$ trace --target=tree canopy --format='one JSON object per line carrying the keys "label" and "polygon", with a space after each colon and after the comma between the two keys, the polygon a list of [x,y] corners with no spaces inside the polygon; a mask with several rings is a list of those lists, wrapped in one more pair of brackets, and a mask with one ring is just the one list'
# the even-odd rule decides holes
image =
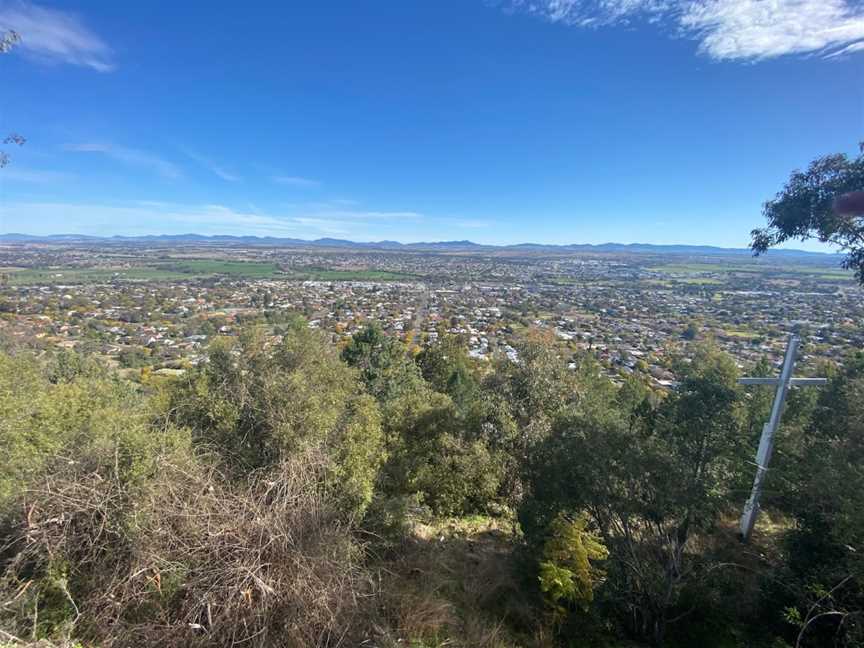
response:
{"label": "tree canopy", "polygon": [[[589,355],[562,357],[553,337],[531,334],[519,347],[519,362],[472,360],[457,337],[429,342],[416,358],[376,327],[364,328],[342,350],[322,333],[296,323],[277,336],[256,328],[212,341],[204,362],[161,384],[132,383],[87,355],[66,351],[43,355],[0,353],[0,630],[15,636],[82,641],[86,645],[201,645],[339,645],[331,637],[350,637],[350,646],[386,634],[376,645],[486,645],[532,648],[614,645],[619,639],[672,648],[744,645],[763,648],[861,645],[864,592],[864,472],[864,359],[854,356],[832,372],[824,390],[792,390],[761,523],[750,547],[737,541],[737,521],[752,479],[752,458],[771,395],[738,386],[736,363],[707,340],[687,344],[669,355],[679,385],[662,392],[637,374],[613,382]],[[462,631],[493,618],[495,638],[505,626],[521,639],[494,643],[412,626],[454,605],[434,603],[443,593],[464,595],[471,581],[481,590]],[[443,561],[447,529],[465,560],[457,570]],[[479,521],[512,529],[467,537],[458,530]],[[397,572],[421,592],[384,589]],[[495,576],[480,574],[476,565],[494,556]],[[772,367],[762,361],[752,372],[769,373]],[[423,568],[408,558],[423,553]]]}
{"label": "tree canopy", "polygon": [[813,239],[836,246],[845,253],[844,267],[854,270],[859,281],[864,285],[864,212],[859,201],[849,199],[864,189],[864,144],[856,157],[840,154],[827,155],[814,160],[805,171],[795,171],[780,192],[763,206],[763,213],[768,222],[767,227],[753,230],[751,247],[756,254],[762,254],[770,248],[791,240],[803,240]]}

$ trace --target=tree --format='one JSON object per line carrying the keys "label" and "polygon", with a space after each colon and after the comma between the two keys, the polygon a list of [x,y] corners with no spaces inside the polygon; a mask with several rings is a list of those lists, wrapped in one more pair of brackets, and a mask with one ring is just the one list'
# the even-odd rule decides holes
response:
{"label": "tree", "polygon": [[[847,360],[844,369],[833,377],[819,395],[816,407],[795,457],[784,468],[791,477],[782,483],[784,493],[780,502],[797,522],[786,535],[785,544],[787,559],[783,575],[786,587],[782,593],[788,600],[787,619],[800,626],[801,646],[859,646],[864,639],[864,520],[864,388],[864,354],[859,353]],[[772,601],[784,600],[773,593]]]}
{"label": "tree", "polygon": [[0,53],[8,53],[20,40],[20,35],[12,29],[0,36]]}
{"label": "tree", "polygon": [[95,363],[72,352],[62,351],[45,363],[23,353],[13,356],[0,352],[0,519],[5,515],[4,505],[39,479],[60,470],[80,471],[82,475],[97,472],[128,485],[137,483],[152,471],[157,456],[167,448],[184,446],[186,434],[169,427],[159,428],[150,425],[152,414],[147,401],[131,384],[103,371]]}
{"label": "tree", "polygon": [[342,358],[348,365],[358,369],[368,391],[381,402],[385,402],[409,391],[419,389],[422,378],[416,365],[408,357],[403,345],[396,339],[386,335],[378,324],[372,323],[353,335],[347,346],[342,350]]}
{"label": "tree", "polygon": [[417,361],[425,380],[438,392],[448,394],[461,410],[465,410],[476,395],[477,385],[464,339],[456,335],[444,334],[437,342],[427,345],[419,355]]}
{"label": "tree", "polygon": [[599,561],[608,559],[608,551],[597,534],[593,533],[587,529],[590,519],[588,515],[583,514],[574,520],[567,519],[565,515],[560,515],[552,523],[549,535],[543,547],[539,578],[542,591],[559,614],[567,613],[562,603],[576,604],[585,608],[593,601],[595,587],[605,577],[605,573],[594,564]]}
{"label": "tree", "polygon": [[[7,53],[11,51],[13,47],[19,43],[21,39],[19,34],[13,30],[11,30],[0,36],[0,54]],[[25,143],[25,139],[20,135],[13,133],[3,138],[3,144],[8,145],[12,144],[21,146]],[[9,161],[9,155],[4,151],[0,150],[0,168],[5,167]]]}
{"label": "tree", "polygon": [[362,512],[371,500],[373,487],[384,458],[384,441],[378,404],[364,391],[356,371],[341,362],[335,348],[318,332],[297,326],[286,334],[281,345],[271,348],[260,330],[245,331],[239,339],[219,338],[209,349],[209,361],[203,368],[187,373],[170,394],[169,412],[172,419],[191,429],[196,444],[212,449],[223,458],[225,469],[241,480],[253,469],[271,469],[291,456],[312,448],[319,449],[329,459],[333,482],[349,512]]}
{"label": "tree", "polygon": [[763,206],[763,213],[769,223],[765,229],[753,229],[751,247],[757,255],[786,241],[815,239],[838,246],[846,254],[843,266],[854,270],[859,281],[864,285],[864,205],[859,195],[864,186],[864,143],[862,143],[861,153],[853,159],[844,154],[837,154],[821,157],[812,162],[806,171],[795,171],[781,191]]}
{"label": "tree", "polygon": [[[660,645],[666,636],[671,619],[682,613],[681,599],[686,589],[699,583],[701,574],[710,569],[691,548],[694,535],[710,532],[722,513],[741,503],[735,488],[746,456],[746,440],[742,435],[743,417],[733,360],[709,347],[697,347],[690,362],[679,366],[680,386],[651,412],[620,406],[614,389],[586,405],[565,410],[555,419],[549,436],[532,451],[527,472],[529,493],[518,514],[529,544],[540,548],[555,528],[555,522],[561,514],[575,518],[586,512],[609,552],[608,577],[601,596],[632,635]],[[634,423],[634,414],[643,420]]]}
{"label": "tree", "polygon": [[695,322],[690,321],[682,333],[682,337],[684,340],[691,341],[696,340],[699,334],[699,329]]}
{"label": "tree", "polygon": [[502,463],[495,452],[481,439],[473,439],[466,434],[455,405],[450,397],[427,388],[406,393],[385,406],[385,423],[389,459],[385,468],[384,491],[390,497],[417,496],[437,514],[450,515],[484,511],[496,496],[502,477]]}

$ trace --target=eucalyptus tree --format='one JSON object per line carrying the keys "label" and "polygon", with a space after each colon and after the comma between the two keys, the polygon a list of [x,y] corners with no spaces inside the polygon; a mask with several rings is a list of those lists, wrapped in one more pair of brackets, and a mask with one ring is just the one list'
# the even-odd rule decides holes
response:
{"label": "eucalyptus tree", "polygon": [[806,170],[793,172],[783,189],[771,200],[764,204],[763,213],[768,222],[767,227],[753,230],[751,246],[757,255],[787,241],[813,239],[836,246],[845,254],[843,266],[855,271],[858,281],[864,284],[864,142],[859,154],[853,158],[843,153],[824,156],[813,161]]}

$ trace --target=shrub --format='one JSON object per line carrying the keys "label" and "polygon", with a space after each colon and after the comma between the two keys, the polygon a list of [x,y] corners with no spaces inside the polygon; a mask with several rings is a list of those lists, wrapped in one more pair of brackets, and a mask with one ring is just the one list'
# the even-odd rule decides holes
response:
{"label": "shrub", "polygon": [[341,515],[338,500],[328,484],[328,458],[312,450],[251,477],[246,484],[226,481],[205,463],[163,463],[150,488],[129,502],[119,481],[64,474],[21,496],[29,504],[7,537],[2,597],[15,603],[1,618],[11,633],[37,630],[37,636],[75,636],[102,646],[197,646],[228,645],[305,647],[357,643],[364,638],[365,599],[374,593],[372,581],[362,568],[363,549]]}
{"label": "shrub", "polygon": [[452,400],[446,395],[429,391],[410,394],[391,403],[386,412],[387,431],[390,459],[386,468],[385,491],[390,496],[417,494],[438,515],[452,515],[483,511],[495,500],[502,478],[504,463],[502,455],[491,451],[483,440],[466,438],[458,412]]}
{"label": "shrub", "polygon": [[558,611],[565,612],[562,604],[567,603],[576,605],[584,609],[593,601],[595,588],[606,574],[593,563],[608,559],[609,553],[598,535],[588,530],[589,517],[583,514],[575,519],[569,519],[561,514],[552,524],[541,555],[539,580],[541,588],[548,600]]}
{"label": "shrub", "polygon": [[46,373],[34,358],[24,355],[15,357],[0,354],[0,514],[13,496],[29,487],[30,483],[46,472],[72,468],[79,473],[95,472],[131,484],[145,479],[154,469],[153,460],[158,454],[184,448],[189,442],[184,432],[170,426],[153,426],[147,400],[131,385],[91,368],[85,371],[67,370],[76,363],[65,360],[59,365],[65,369],[59,372],[55,362]]}
{"label": "shrub", "polygon": [[262,337],[254,332],[243,336],[237,343],[219,342],[211,347],[207,365],[188,374],[170,393],[167,405],[170,419],[190,428],[197,446],[211,449],[222,458],[224,471],[242,480],[251,471],[276,465],[296,453],[316,447],[330,457],[331,478],[340,484],[347,514],[361,514],[371,499],[372,489],[385,456],[380,414],[374,400],[365,394],[357,373],[342,362],[334,349],[316,332],[298,328],[287,333],[283,344],[270,349]]}

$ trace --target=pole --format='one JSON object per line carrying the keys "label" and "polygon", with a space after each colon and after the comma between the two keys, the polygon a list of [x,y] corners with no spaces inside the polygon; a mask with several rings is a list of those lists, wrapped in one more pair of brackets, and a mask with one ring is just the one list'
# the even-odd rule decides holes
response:
{"label": "pole", "polygon": [[800,341],[797,335],[791,334],[788,340],[781,373],[777,386],[769,421],[764,425],[756,457],[757,470],[750,497],[745,507],[740,523],[740,530],[743,541],[748,541],[753,529],[759,510],[759,504],[764,482],[772,455],[775,434],[779,425],[792,376],[797,352]]}

